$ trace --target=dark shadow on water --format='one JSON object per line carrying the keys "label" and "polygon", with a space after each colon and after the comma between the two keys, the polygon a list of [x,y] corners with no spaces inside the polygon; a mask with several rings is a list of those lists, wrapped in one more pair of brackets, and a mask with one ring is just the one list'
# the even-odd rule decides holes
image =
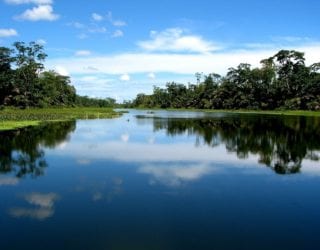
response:
{"label": "dark shadow on water", "polygon": [[196,135],[196,146],[203,144],[214,147],[223,143],[228,151],[236,154],[238,158],[245,159],[251,154],[259,155],[259,162],[269,167],[278,174],[292,174],[299,173],[301,169],[303,160],[308,159],[314,161],[319,161],[319,156],[315,151],[320,150],[320,119],[316,117],[298,117],[296,116],[290,117],[268,116],[254,115],[241,115],[237,116],[228,116],[224,118],[179,119],[153,118],[154,130],[166,130],[167,135],[171,136],[175,136],[187,133],[189,135]]}
{"label": "dark shadow on water", "polygon": [[0,134],[0,174],[12,173],[19,178],[26,176],[37,177],[43,175],[45,167],[47,167],[43,147],[53,148],[67,140],[70,133],[74,131],[76,127],[76,121],[69,121],[67,122],[56,122],[44,124],[39,126],[10,131],[2,132]]}

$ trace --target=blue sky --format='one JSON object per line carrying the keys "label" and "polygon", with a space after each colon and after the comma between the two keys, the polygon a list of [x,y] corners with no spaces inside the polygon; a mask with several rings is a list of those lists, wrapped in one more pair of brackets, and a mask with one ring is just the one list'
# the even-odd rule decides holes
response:
{"label": "blue sky", "polygon": [[0,0],[0,46],[9,46],[15,41],[37,41],[45,45],[45,50],[49,56],[46,62],[46,67],[70,76],[73,84],[79,94],[94,97],[113,97],[120,101],[133,98],[139,92],[151,93],[154,85],[164,86],[167,81],[175,81],[181,83],[195,82],[194,73],[199,72],[224,74],[229,67],[235,67],[242,61],[258,66],[261,59],[271,56],[280,49],[294,49],[306,52],[307,63],[320,62],[320,0],[277,0],[259,1],[247,0],[239,1],[231,0],[227,1],[203,0],[193,1],[171,0],[154,1],[140,0],[86,0],[82,1],[44,0]]}

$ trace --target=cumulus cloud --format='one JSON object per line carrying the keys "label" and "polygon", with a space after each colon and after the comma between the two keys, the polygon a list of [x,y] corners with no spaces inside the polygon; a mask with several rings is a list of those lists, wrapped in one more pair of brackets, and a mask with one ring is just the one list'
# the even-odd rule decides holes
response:
{"label": "cumulus cloud", "polygon": [[92,19],[95,21],[102,21],[104,19],[103,16],[100,15],[96,13],[92,13]]}
{"label": "cumulus cloud", "polygon": [[111,92],[110,88],[112,84],[113,79],[107,78],[110,77],[103,74],[99,74],[96,70],[91,70],[91,74],[87,75],[74,77],[72,78],[73,82],[73,84],[77,89],[77,93],[81,95],[86,95],[92,97],[107,97],[105,96],[111,97]]}
{"label": "cumulus cloud", "polygon": [[130,81],[130,75],[128,74],[124,74],[120,76],[120,80],[123,81]]}
{"label": "cumulus cloud", "polygon": [[171,29],[167,29],[163,31],[159,32],[155,31],[151,31],[150,35],[152,40],[142,41],[138,42],[138,46],[144,50],[148,51],[183,52],[187,52],[206,53],[214,51],[221,48],[217,46],[212,43],[212,42],[204,40],[202,37],[193,35],[186,35],[183,29],[177,28],[173,28]]}
{"label": "cumulus cloud", "polygon": [[77,29],[82,29],[86,28],[86,25],[83,24],[79,22],[71,22],[67,23],[67,26],[73,27]]}
{"label": "cumulus cloud", "polygon": [[36,43],[41,45],[45,45],[47,43],[46,40],[42,39],[38,39],[37,41],[36,39]]}
{"label": "cumulus cloud", "polygon": [[113,17],[113,15],[111,11],[110,10],[107,14],[107,18],[112,25],[116,27],[120,27],[128,25],[127,24],[125,21],[121,20],[115,20]]}
{"label": "cumulus cloud", "polygon": [[123,31],[119,30],[117,30],[113,32],[112,37],[114,38],[123,37],[124,35]]}
{"label": "cumulus cloud", "polygon": [[5,0],[6,3],[11,4],[19,5],[24,4],[28,4],[45,5],[49,5],[53,3],[53,1],[51,0]]}
{"label": "cumulus cloud", "polygon": [[65,76],[69,76],[70,74],[66,68],[62,66],[58,65],[54,67],[54,70],[59,74]]}
{"label": "cumulus cloud", "polygon": [[53,12],[53,7],[50,5],[41,5],[37,6],[32,8],[33,9],[28,9],[23,13],[15,18],[19,20],[36,21],[42,21],[40,20],[47,21],[54,21],[58,19],[59,17],[60,16],[54,13]]}
{"label": "cumulus cloud", "polygon": [[108,30],[104,27],[90,27],[88,30],[89,33],[106,33],[107,31]]}
{"label": "cumulus cloud", "polygon": [[125,22],[121,20],[116,20],[115,22],[114,20],[112,24],[117,27],[120,27],[128,25],[125,23],[127,22]]}
{"label": "cumulus cloud", "polygon": [[153,80],[157,77],[156,76],[155,74],[151,72],[152,73],[150,73],[147,75],[148,79]]}
{"label": "cumulus cloud", "polygon": [[87,50],[78,50],[80,51],[76,51],[75,54],[77,56],[90,56],[91,55],[91,51]]}
{"label": "cumulus cloud", "polygon": [[88,38],[88,35],[84,33],[82,33],[77,36],[78,38],[83,40],[84,39]]}
{"label": "cumulus cloud", "polygon": [[18,34],[18,32],[14,29],[0,29],[0,36],[1,38],[6,37],[17,36]]}
{"label": "cumulus cloud", "polygon": [[315,44],[308,44],[301,46],[280,47],[274,46],[271,48],[267,48],[232,50],[225,52],[217,52],[205,54],[190,54],[168,53],[130,53],[82,58],[64,58],[53,60],[48,59],[48,66],[60,65],[67,69],[72,74],[87,74],[93,72],[86,67],[98,68],[101,73],[117,75],[127,72],[123,77],[128,79],[127,74],[136,74],[141,73],[148,74],[148,72],[159,73],[189,74],[192,75],[196,72],[203,72],[206,74],[214,72],[224,75],[229,67],[235,67],[241,63],[245,62],[255,66],[259,66],[262,59],[267,58],[273,55],[280,49],[293,49],[305,52],[306,63],[311,64],[319,61],[320,55],[320,43]]}

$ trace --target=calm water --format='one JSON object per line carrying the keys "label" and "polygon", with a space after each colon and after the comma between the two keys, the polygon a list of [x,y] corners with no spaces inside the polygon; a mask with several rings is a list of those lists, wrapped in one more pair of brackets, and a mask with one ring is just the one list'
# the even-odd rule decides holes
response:
{"label": "calm water", "polygon": [[10,132],[0,133],[0,249],[193,249],[319,249],[320,243],[320,118],[284,117],[221,114],[210,114],[190,112],[162,112],[132,111],[120,118],[111,120],[92,120],[52,124]]}

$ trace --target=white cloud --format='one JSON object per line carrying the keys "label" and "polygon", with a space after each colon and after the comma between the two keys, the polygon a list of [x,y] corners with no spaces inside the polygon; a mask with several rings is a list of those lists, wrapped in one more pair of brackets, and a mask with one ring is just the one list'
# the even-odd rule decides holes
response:
{"label": "white cloud", "polygon": [[206,53],[218,50],[221,48],[209,41],[205,41],[202,37],[193,35],[185,35],[184,29],[176,28],[168,29],[160,32],[155,31],[151,31],[150,35],[152,40],[142,41],[138,42],[138,46],[144,50],[148,51],[183,52],[187,52]]}
{"label": "white cloud", "polygon": [[113,32],[112,37],[114,38],[123,37],[124,35],[123,31],[119,30],[117,30]]}
{"label": "white cloud", "polygon": [[53,7],[50,5],[40,5],[31,9],[27,9],[25,12],[18,16],[16,18],[20,20],[37,21],[43,20],[48,21],[54,21],[58,19],[59,17],[60,16],[54,13],[53,12]]}
{"label": "white cloud", "polygon": [[77,36],[79,39],[84,39],[88,38],[88,35],[84,33],[82,33]]}
{"label": "white cloud", "polygon": [[[90,74],[82,76],[72,77],[72,84],[76,87],[78,95],[86,95],[92,97],[113,97],[110,88],[111,88],[113,80],[113,79],[108,78],[111,76],[107,76],[103,74],[98,74],[100,73],[95,70],[94,72],[92,69],[91,74]],[[117,79],[116,82],[120,82]]]}
{"label": "white cloud", "polygon": [[3,37],[1,38],[6,37],[17,36],[18,34],[16,30],[12,29],[0,29],[0,37]]}
{"label": "white cloud", "polygon": [[128,25],[125,23],[127,22],[125,22],[121,20],[115,20],[117,21],[113,21],[112,24],[117,27],[120,27]]}
{"label": "white cloud", "polygon": [[62,66],[58,65],[54,67],[54,70],[59,74],[65,76],[69,76],[70,74],[66,68]]}
{"label": "white cloud", "polygon": [[79,22],[71,22],[66,24],[68,25],[66,26],[69,26],[73,27],[77,29],[82,29],[86,28],[86,25],[83,24]]}
{"label": "white cloud", "polygon": [[311,38],[307,37],[288,36],[275,36],[277,37],[272,37],[272,40],[276,42],[281,42],[279,43],[284,42],[288,43],[305,42],[311,42],[312,40]]}
{"label": "white cloud", "polygon": [[104,27],[92,27],[88,29],[88,32],[91,33],[106,33],[107,31],[108,30]]}
{"label": "white cloud", "polygon": [[36,42],[37,44],[44,45],[47,43],[46,40],[42,39],[38,39]]}
{"label": "white cloud", "polygon": [[91,55],[91,51],[87,50],[78,50],[80,51],[76,51],[75,54],[77,56],[90,56]]}
{"label": "white cloud", "polygon": [[51,0],[5,0],[6,3],[19,5],[22,4],[28,4],[45,5],[51,4],[54,2]]}
{"label": "white cloud", "polygon": [[[284,47],[274,47],[265,49],[252,49],[230,50],[226,52],[218,52],[203,54],[189,54],[167,53],[131,53],[82,58],[64,58],[52,60],[48,59],[47,64],[50,66],[58,65],[62,66],[72,74],[91,74],[92,70],[88,70],[88,66],[99,69],[99,72],[106,74],[123,74],[124,71],[128,74],[136,74],[140,73],[147,74],[152,71],[154,74],[164,72],[178,74],[188,74],[192,75],[196,72],[203,72],[206,74],[214,72],[224,75],[229,67],[235,67],[241,63],[245,62],[255,66],[259,66],[262,59],[267,58],[273,55],[280,49],[287,49]],[[320,54],[320,43],[315,44],[307,44],[303,46],[299,46],[287,48],[305,52],[306,62],[308,64],[319,62]]]}
{"label": "white cloud", "polygon": [[113,15],[111,11],[110,10],[107,14],[107,18],[109,21],[113,26],[118,27],[126,26],[128,24],[125,21],[121,20],[115,20],[113,19]]}
{"label": "white cloud", "polygon": [[120,80],[123,81],[130,81],[130,75],[128,74],[124,74],[120,76]]}
{"label": "white cloud", "polygon": [[153,80],[157,77],[156,76],[155,74],[151,72],[151,73],[148,74],[147,77],[152,80]]}
{"label": "white cloud", "polygon": [[102,21],[104,19],[103,16],[100,15],[96,13],[93,13],[92,15],[92,19],[95,21]]}

